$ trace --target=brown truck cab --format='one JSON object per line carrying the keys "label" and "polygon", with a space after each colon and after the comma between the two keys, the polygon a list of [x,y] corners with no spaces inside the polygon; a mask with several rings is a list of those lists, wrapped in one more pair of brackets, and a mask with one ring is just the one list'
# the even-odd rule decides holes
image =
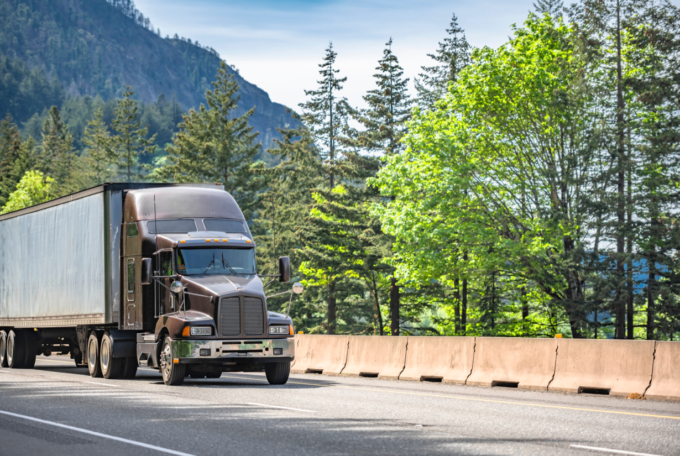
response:
{"label": "brown truck cab", "polygon": [[[223,372],[265,372],[271,385],[286,383],[295,353],[292,320],[288,315],[268,311],[264,284],[256,269],[256,246],[240,208],[230,194],[218,188],[194,187],[163,187],[128,191],[124,199],[122,235],[120,331],[136,331],[136,354],[138,365],[159,368],[167,385],[180,385],[186,376],[216,378]],[[282,256],[279,260],[279,273],[273,280],[289,282],[290,270],[288,258]],[[295,284],[290,293],[303,291],[300,284]]]}

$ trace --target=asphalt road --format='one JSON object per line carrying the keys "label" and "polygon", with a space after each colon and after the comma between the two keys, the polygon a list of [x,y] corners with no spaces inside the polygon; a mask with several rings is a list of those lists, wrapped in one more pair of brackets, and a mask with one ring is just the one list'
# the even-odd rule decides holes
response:
{"label": "asphalt road", "polygon": [[78,368],[66,357],[39,358],[34,370],[0,369],[0,455],[161,455],[165,454],[216,455],[448,455],[572,455],[613,454],[680,455],[680,403],[632,400],[609,397],[524,391],[504,388],[482,388],[440,384],[295,374],[286,386],[269,386],[262,374],[225,374],[218,380],[187,380],[182,387],[166,387],[157,371],[140,369],[135,380],[92,379],[84,368]]}

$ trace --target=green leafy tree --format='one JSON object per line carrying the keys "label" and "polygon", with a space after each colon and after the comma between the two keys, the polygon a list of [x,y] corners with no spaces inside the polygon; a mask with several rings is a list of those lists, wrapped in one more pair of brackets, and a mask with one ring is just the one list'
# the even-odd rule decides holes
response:
{"label": "green leafy tree", "polygon": [[534,8],[536,12],[540,15],[544,14],[548,14],[555,18],[561,18],[563,15],[564,5],[562,0],[539,0],[533,3]]}
{"label": "green leafy tree", "polygon": [[7,202],[2,209],[1,214],[12,212],[48,201],[54,197],[52,193],[52,185],[54,181],[51,177],[45,176],[39,171],[28,171],[21,179],[17,186],[16,190],[12,192]]}
{"label": "green leafy tree", "polygon": [[[376,207],[384,229],[396,237],[395,250],[400,278],[412,278],[419,283],[434,279],[453,287],[455,278],[474,278],[477,283],[495,271],[518,288],[537,289],[565,314],[573,337],[582,337],[585,317],[584,254],[589,236],[589,216],[582,208],[583,195],[592,191],[589,178],[583,171],[593,165],[593,105],[582,80],[589,63],[578,54],[570,28],[547,17],[539,19],[531,15],[507,44],[496,50],[486,48],[474,51],[472,64],[463,72],[443,105],[436,111],[418,113],[405,140],[408,149],[402,154],[391,155],[377,180],[383,194],[395,197],[387,206]],[[465,262],[462,257],[466,251],[469,256]]]}
{"label": "green leafy tree", "polygon": [[421,67],[423,71],[415,81],[415,87],[418,95],[417,100],[420,107],[424,109],[432,109],[437,101],[444,97],[448,91],[449,83],[455,82],[461,70],[470,63],[471,48],[465,36],[464,30],[459,26],[457,18],[453,13],[449,27],[446,31],[448,35],[443,41],[439,43],[439,47],[434,54],[427,54],[436,63],[432,66],[425,66]]}
{"label": "green leafy tree", "polygon": [[127,182],[131,182],[145,179],[143,168],[139,166],[141,157],[145,154],[153,154],[156,148],[155,142],[156,134],[148,138],[148,125],[142,128],[140,119],[139,102],[132,98],[135,93],[127,85],[122,99],[117,100],[112,123],[112,127],[115,132],[111,139],[109,156],[113,157],[117,163],[119,177]]}
{"label": "green leafy tree", "polygon": [[234,76],[228,72],[226,64],[223,62],[212,85],[213,89],[206,92],[207,107],[202,104],[198,110],[192,110],[185,115],[179,131],[173,139],[173,143],[167,147],[167,163],[155,174],[156,178],[173,180],[177,182],[206,182],[221,183],[234,197],[241,207],[247,218],[251,218],[253,208],[258,205],[258,192],[262,186],[262,163],[254,160],[262,146],[255,142],[259,134],[247,123],[255,111],[254,107],[239,117],[235,115],[240,97],[238,84]]}

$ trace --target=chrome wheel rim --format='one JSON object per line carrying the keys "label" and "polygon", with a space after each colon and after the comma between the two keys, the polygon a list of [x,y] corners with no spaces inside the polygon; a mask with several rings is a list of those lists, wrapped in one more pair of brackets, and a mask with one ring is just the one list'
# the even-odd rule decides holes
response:
{"label": "chrome wheel rim", "polygon": [[161,354],[161,366],[163,374],[164,379],[166,380],[170,377],[171,373],[172,365],[172,358],[171,349],[170,345],[166,343],[163,350]]}
{"label": "chrome wheel rim", "polygon": [[107,343],[105,339],[102,344],[102,348],[100,356],[101,360],[102,369],[106,371],[108,368],[110,351],[109,348],[110,348],[108,343]]}
{"label": "chrome wheel rim", "polygon": [[7,345],[7,358],[9,363],[11,363],[13,358],[13,354],[14,344],[13,338],[8,336]]}
{"label": "chrome wheel rim", "polygon": [[95,370],[94,369],[96,365],[96,349],[97,351],[96,341],[91,339],[89,343],[88,350],[88,363],[91,370]]}

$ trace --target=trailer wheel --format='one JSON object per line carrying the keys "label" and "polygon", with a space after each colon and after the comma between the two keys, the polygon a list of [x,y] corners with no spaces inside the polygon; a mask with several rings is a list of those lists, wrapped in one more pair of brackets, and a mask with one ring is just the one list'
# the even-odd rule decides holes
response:
{"label": "trailer wheel", "polygon": [[24,333],[25,345],[25,357],[24,361],[23,368],[32,369],[35,365],[37,354],[37,350],[38,336],[35,332],[31,331],[27,331]]}
{"label": "trailer wheel", "polygon": [[107,379],[117,379],[121,377],[125,362],[125,358],[113,358],[113,342],[109,333],[107,331],[102,338],[100,352],[100,359],[102,376]]}
{"label": "trailer wheel", "polygon": [[177,363],[175,363],[172,354],[172,340],[168,335],[165,339],[162,351],[160,357],[161,372],[163,376],[164,383],[169,386],[178,386],[182,384],[184,380],[186,371],[186,365]]}
{"label": "trailer wheel", "polygon": [[138,363],[136,357],[126,357],[122,375],[122,379],[133,379],[136,377],[136,373],[138,368]]}
{"label": "trailer wheel", "polygon": [[90,335],[88,342],[87,353],[88,369],[91,376],[95,378],[98,377],[102,377],[102,373],[101,369],[99,352],[100,348],[100,343],[99,338],[94,331]]}
{"label": "trailer wheel", "polygon": [[4,368],[8,367],[7,356],[7,333],[3,329],[0,333],[0,367]]}
{"label": "trailer wheel", "polygon": [[11,329],[7,337],[7,359],[8,367],[16,369],[18,368],[22,368],[26,357],[26,346],[24,333],[22,331],[16,332]]}
{"label": "trailer wheel", "polygon": [[277,362],[273,363],[265,363],[265,371],[267,379],[270,385],[282,385],[287,383],[289,377],[290,371],[290,362]]}

